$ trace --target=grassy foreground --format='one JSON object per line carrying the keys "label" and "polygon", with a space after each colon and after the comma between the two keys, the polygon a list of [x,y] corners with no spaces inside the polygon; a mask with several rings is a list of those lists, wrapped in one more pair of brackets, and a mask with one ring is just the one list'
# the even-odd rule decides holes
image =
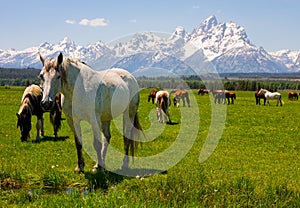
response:
{"label": "grassy foreground", "polygon": [[[208,159],[200,164],[199,155],[208,133],[211,119],[211,104],[208,96],[200,96],[193,90],[194,95],[198,104],[199,115],[195,111],[195,102],[191,108],[180,108],[170,107],[171,118],[175,125],[165,125],[160,135],[153,140],[145,143],[137,150],[137,156],[145,157],[158,154],[172,146],[181,130],[187,126],[182,121],[192,126],[200,114],[200,122],[193,145],[184,158],[165,172],[146,177],[141,174],[137,177],[127,177],[111,172],[92,174],[90,170],[94,164],[93,160],[85,153],[86,166],[84,174],[75,174],[73,170],[76,165],[76,151],[72,134],[65,120],[56,140],[52,135],[53,131],[48,119],[49,115],[45,114],[45,136],[40,143],[33,142],[35,135],[35,124],[36,118],[33,119],[33,128],[31,132],[31,141],[21,143],[19,129],[16,128],[16,118],[15,114],[18,110],[20,101],[24,88],[18,87],[5,88],[1,86],[0,91],[0,207],[140,207],[282,207],[300,207],[300,101],[288,101],[286,92],[282,93],[285,103],[283,107],[276,107],[275,101],[271,101],[271,106],[255,106],[254,92],[236,92],[237,99],[234,105],[228,105],[224,131],[216,149]],[[155,123],[154,105],[147,102],[148,90],[141,90],[141,101],[139,110],[140,120],[147,134],[147,129],[161,129],[163,125]],[[117,128],[113,124],[111,146],[122,151],[123,147],[122,137]],[[188,140],[193,139],[189,132],[185,132],[184,137]],[[121,162],[115,166],[120,167]],[[157,161],[163,163],[167,161]]]}

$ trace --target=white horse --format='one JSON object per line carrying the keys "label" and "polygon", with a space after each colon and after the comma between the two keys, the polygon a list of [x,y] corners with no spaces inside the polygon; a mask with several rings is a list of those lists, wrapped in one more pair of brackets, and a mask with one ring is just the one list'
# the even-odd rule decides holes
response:
{"label": "white horse", "polygon": [[[45,108],[51,108],[53,105],[53,101],[56,94],[61,91],[65,97],[64,102],[63,109],[70,127],[74,134],[77,151],[78,160],[78,164],[75,170],[77,173],[84,172],[84,159],[82,153],[82,139],[80,125],[80,121],[84,120],[90,123],[92,128],[94,139],[93,145],[97,153],[97,162],[91,171],[95,171],[101,168],[105,168],[105,159],[108,146],[111,138],[110,129],[110,123],[113,118],[123,113],[123,126],[124,148],[125,151],[122,168],[125,169],[129,167],[129,150],[133,158],[135,149],[140,136],[141,128],[138,118],[137,112],[140,99],[139,94],[139,87],[135,78],[127,71],[115,68],[97,72],[93,70],[90,66],[76,59],[66,58],[60,53],[58,57],[46,60],[40,55],[40,59],[43,65],[40,75],[44,91],[41,104]],[[102,142],[100,130],[102,131]]]}
{"label": "white horse", "polygon": [[158,91],[156,94],[155,102],[157,107],[156,108],[156,112],[158,121],[162,123],[168,122],[167,121],[167,116],[169,120],[169,123],[172,123],[170,117],[168,109],[171,104],[170,100],[170,96],[168,92],[169,91]]}
{"label": "white horse", "polygon": [[268,103],[268,105],[270,105],[269,100],[277,100],[277,107],[279,102],[280,102],[281,107],[284,103],[282,99],[281,94],[277,92],[269,92],[268,90],[264,89],[260,89],[258,93],[256,94],[261,95],[262,93],[265,97]]}

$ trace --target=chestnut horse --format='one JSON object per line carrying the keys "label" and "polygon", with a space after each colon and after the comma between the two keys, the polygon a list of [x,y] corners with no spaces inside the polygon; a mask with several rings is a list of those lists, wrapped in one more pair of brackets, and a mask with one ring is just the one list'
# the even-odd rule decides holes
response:
{"label": "chestnut horse", "polygon": [[152,100],[152,104],[154,104],[155,99],[156,95],[156,93],[159,91],[157,90],[152,90],[148,96],[148,101],[149,103],[151,99]]}
{"label": "chestnut horse", "polygon": [[288,92],[288,99],[291,100],[298,100],[298,93],[296,92]]}
{"label": "chestnut horse", "polygon": [[199,89],[198,92],[198,96],[200,93],[203,97],[204,94],[209,94],[210,90],[208,89]]}

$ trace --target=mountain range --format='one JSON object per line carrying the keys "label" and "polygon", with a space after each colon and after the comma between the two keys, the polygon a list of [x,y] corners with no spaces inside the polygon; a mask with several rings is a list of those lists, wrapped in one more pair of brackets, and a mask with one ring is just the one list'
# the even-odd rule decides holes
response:
{"label": "mountain range", "polygon": [[148,32],[142,33],[137,33],[109,44],[99,41],[95,43],[84,46],[80,46],[73,41],[66,37],[57,44],[45,42],[38,46],[31,47],[23,50],[0,50],[0,67],[5,68],[40,68],[42,67],[38,57],[38,51],[47,58],[50,57],[56,57],[60,51],[66,56],[78,58],[88,63],[96,70],[101,70],[112,67],[119,67],[124,68],[136,75],[187,75],[203,73],[275,73],[300,72],[300,51],[283,50],[275,52],[268,52],[262,47],[257,47],[250,41],[244,28],[233,22],[223,23],[218,23],[216,16],[210,16],[198,25],[199,26],[189,33],[181,26],[176,27],[172,34],[164,34]]}

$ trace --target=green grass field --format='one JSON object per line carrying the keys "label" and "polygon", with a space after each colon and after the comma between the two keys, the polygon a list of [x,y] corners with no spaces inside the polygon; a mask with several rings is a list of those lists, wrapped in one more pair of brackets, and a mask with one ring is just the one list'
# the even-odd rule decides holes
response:
{"label": "green grass field", "polygon": [[[0,207],[137,207],[300,207],[300,101],[288,101],[286,92],[281,92],[285,103],[283,107],[276,106],[275,101],[271,101],[271,106],[255,106],[254,92],[236,92],[237,98],[235,105],[227,105],[226,121],[224,130],[216,149],[208,159],[203,162],[199,163],[199,155],[208,133],[211,120],[211,104],[208,96],[200,96],[193,90],[198,107],[193,103],[192,108],[180,108],[170,107],[171,118],[175,125],[169,125],[165,126],[157,123],[152,104],[147,102],[148,90],[142,90],[139,111],[140,120],[145,131],[147,139],[152,139],[150,129],[158,129],[162,132],[151,141],[145,142],[137,151],[137,157],[149,157],[165,151],[178,141],[177,145],[182,145],[183,149],[192,141],[192,145],[185,157],[165,172],[143,177],[143,170],[139,170],[138,163],[132,165],[133,170],[141,172],[140,177],[127,177],[111,172],[92,174],[90,170],[95,162],[85,153],[86,166],[84,174],[75,174],[74,169],[77,162],[76,150],[72,134],[65,120],[57,138],[52,137],[53,131],[49,121],[49,113],[44,114],[45,124],[45,136],[40,143],[33,142],[36,134],[35,125],[36,118],[33,119],[33,128],[31,132],[31,139],[27,142],[21,142],[19,129],[16,128],[16,115],[24,88],[20,87],[0,87],[0,110],[1,114],[0,135]],[[123,139],[117,128],[118,120],[112,127],[111,147],[123,151]],[[170,152],[169,157],[162,161],[154,161],[154,164],[171,164],[174,156],[179,153]],[[111,169],[121,167],[121,160],[115,164],[109,164]],[[194,127],[196,123],[197,129],[192,129],[190,133],[186,127]],[[177,140],[179,133],[183,139]]]}

